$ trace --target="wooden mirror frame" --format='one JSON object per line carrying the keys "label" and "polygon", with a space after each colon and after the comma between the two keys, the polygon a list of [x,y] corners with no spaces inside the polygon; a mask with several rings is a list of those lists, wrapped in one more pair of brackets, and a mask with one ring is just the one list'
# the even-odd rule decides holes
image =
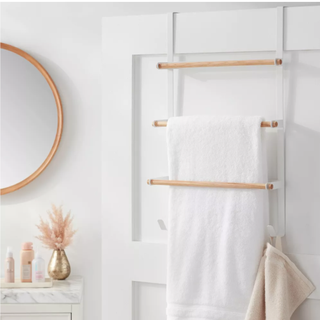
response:
{"label": "wooden mirror frame", "polygon": [[37,170],[25,179],[15,184],[5,188],[0,189],[0,196],[17,190],[27,185],[41,174],[51,161],[56,152],[60,142],[62,133],[63,125],[63,114],[61,100],[57,89],[52,79],[48,73],[44,68],[38,61],[28,54],[22,50],[13,46],[0,42],[0,49],[4,49],[12,52],[22,57],[28,61],[36,67],[46,80],[49,85],[51,89],[56,103],[58,118],[57,125],[57,129],[55,139],[52,147],[48,155],[44,161]]}

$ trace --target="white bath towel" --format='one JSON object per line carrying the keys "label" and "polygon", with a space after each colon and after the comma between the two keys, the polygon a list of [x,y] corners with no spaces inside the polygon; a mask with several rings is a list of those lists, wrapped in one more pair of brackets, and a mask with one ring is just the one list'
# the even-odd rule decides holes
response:
{"label": "white bath towel", "polygon": [[[267,192],[263,190],[206,188],[197,187],[170,187],[169,210],[168,268],[167,291],[167,320],[198,320],[202,319],[219,320],[244,320],[266,238],[265,233],[267,221]],[[262,140],[261,117],[206,117],[175,117],[168,121],[167,134],[169,169],[169,179],[176,180],[262,183],[266,182],[266,171]]]}

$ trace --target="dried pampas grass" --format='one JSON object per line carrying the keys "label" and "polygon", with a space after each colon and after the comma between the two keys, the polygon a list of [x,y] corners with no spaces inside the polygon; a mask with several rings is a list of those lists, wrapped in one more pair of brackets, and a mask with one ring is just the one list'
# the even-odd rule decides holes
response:
{"label": "dried pampas grass", "polygon": [[[58,208],[54,205],[52,205],[52,212],[48,211],[49,222],[45,222],[40,216],[40,224],[35,226],[41,231],[41,235],[35,238],[39,239],[46,248],[56,250],[62,250],[69,246],[72,242],[73,237],[77,230],[74,230],[72,225],[73,219],[70,212],[63,218],[62,206],[58,207]],[[51,221],[51,226],[49,225]]]}

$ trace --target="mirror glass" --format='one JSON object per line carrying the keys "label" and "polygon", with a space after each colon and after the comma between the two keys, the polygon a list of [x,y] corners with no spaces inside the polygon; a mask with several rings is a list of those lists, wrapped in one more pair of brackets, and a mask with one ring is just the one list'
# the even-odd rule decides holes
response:
{"label": "mirror glass", "polygon": [[0,144],[1,158],[1,165],[0,188],[6,188],[16,184],[27,178],[37,170],[46,159],[53,145],[57,131],[58,118],[57,107],[52,90],[46,80],[37,68],[32,63],[15,53],[1,48],[1,120],[0,124],[1,136]]}

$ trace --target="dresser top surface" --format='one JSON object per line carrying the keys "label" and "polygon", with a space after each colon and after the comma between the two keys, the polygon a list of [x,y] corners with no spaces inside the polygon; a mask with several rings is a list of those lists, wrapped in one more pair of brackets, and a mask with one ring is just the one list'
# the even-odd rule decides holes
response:
{"label": "dresser top surface", "polygon": [[83,291],[83,278],[80,276],[71,276],[65,280],[58,281],[54,279],[52,288],[0,288],[1,296],[1,304],[44,304],[48,303],[63,304],[63,303],[70,304],[77,304],[81,303]]}

